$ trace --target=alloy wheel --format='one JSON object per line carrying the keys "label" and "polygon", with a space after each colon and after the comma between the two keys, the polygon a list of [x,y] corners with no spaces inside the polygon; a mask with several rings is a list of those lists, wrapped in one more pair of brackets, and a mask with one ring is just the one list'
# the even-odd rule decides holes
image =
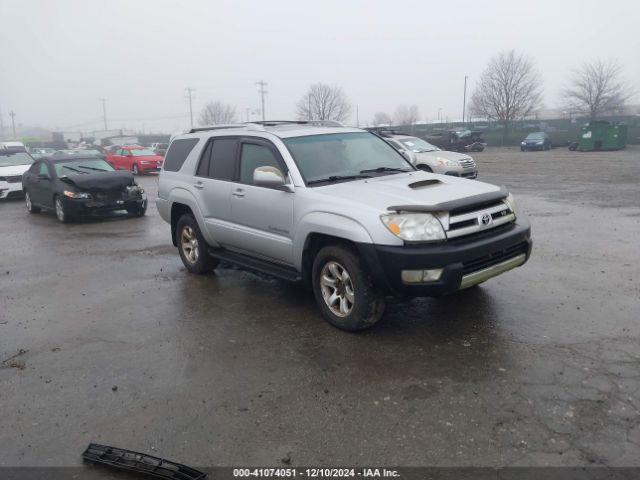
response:
{"label": "alloy wheel", "polygon": [[32,210],[32,204],[29,193],[27,192],[25,192],[25,197],[26,207],[29,212],[33,211]]}
{"label": "alloy wheel", "polygon": [[198,261],[199,253],[199,249],[198,240],[194,229],[187,225],[182,229],[180,244],[185,257],[189,263],[194,264]]}
{"label": "alloy wheel", "polygon": [[345,317],[349,315],[353,309],[355,301],[355,295],[352,280],[347,270],[340,264],[334,261],[329,261],[324,266],[320,275],[320,285],[323,298],[326,304],[334,315],[341,317]]}
{"label": "alloy wheel", "polygon": [[55,209],[56,215],[58,219],[61,223],[65,221],[65,215],[64,208],[62,202],[60,198],[56,198],[55,203]]}

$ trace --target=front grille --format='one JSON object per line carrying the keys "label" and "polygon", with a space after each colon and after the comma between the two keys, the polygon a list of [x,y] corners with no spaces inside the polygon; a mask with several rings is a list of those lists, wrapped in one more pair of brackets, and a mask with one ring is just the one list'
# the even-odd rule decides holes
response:
{"label": "front grille", "polygon": [[18,175],[14,176],[9,176],[5,177],[7,183],[18,183],[22,181],[22,177],[21,175]]}
{"label": "front grille", "polygon": [[528,242],[523,242],[518,244],[482,257],[477,258],[463,263],[463,275],[467,275],[471,273],[476,272],[500,263],[522,254],[526,254],[528,250]]}
{"label": "front grille", "polygon": [[[466,207],[452,211],[449,216],[449,225],[446,233],[448,238],[451,239],[475,234],[481,231],[490,230],[515,220],[515,216],[504,201],[499,200]],[[490,217],[488,224],[483,220]]]}
{"label": "front grille", "polygon": [[459,163],[463,168],[468,169],[475,168],[476,166],[475,162],[472,158],[468,158],[468,159],[459,160]]}

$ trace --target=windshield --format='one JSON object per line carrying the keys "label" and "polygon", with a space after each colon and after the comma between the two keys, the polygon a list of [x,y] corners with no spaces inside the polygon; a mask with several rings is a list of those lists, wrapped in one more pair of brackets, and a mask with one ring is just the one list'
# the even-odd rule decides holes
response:
{"label": "windshield", "polygon": [[86,174],[104,171],[114,171],[114,169],[105,161],[101,159],[79,159],[75,160],[72,160],[54,163],[56,173],[59,177],[80,174]]}
{"label": "windshield", "polygon": [[531,133],[525,138],[528,140],[543,140],[544,136],[544,134],[542,133]]}
{"label": "windshield", "polygon": [[7,155],[3,154],[0,155],[0,167],[14,166],[21,165],[27,165],[32,164],[34,160],[29,154],[22,152],[16,152]]}
{"label": "windshield", "polygon": [[129,151],[131,152],[133,156],[155,156],[156,154],[152,150],[148,149],[133,149]]}
{"label": "windshield", "polygon": [[302,175],[307,183],[311,182],[339,180],[330,177],[361,177],[365,174],[369,177],[378,172],[365,172],[369,170],[377,170],[381,173],[388,174],[396,170],[403,171],[409,171],[413,170],[412,166],[392,147],[378,137],[368,132],[354,132],[350,133],[327,134],[288,138],[283,141],[289,149]]}
{"label": "windshield", "polygon": [[438,148],[419,138],[414,137],[410,138],[397,139],[410,150],[415,153],[419,153],[430,152],[439,150]]}

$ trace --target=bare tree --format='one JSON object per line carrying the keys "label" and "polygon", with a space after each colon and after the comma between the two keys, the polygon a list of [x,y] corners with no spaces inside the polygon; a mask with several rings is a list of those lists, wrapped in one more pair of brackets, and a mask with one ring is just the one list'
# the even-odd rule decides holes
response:
{"label": "bare tree", "polygon": [[378,112],[374,115],[373,120],[373,125],[375,126],[386,125],[390,125],[392,122],[391,116],[384,112]]}
{"label": "bare tree", "polygon": [[417,105],[401,105],[397,107],[394,116],[394,121],[396,125],[411,125],[415,124],[418,119],[419,115],[419,110]]}
{"label": "bare tree", "polygon": [[508,134],[509,126],[514,120],[521,119],[529,115],[539,108],[542,96],[542,81],[533,61],[526,55],[513,50],[502,52],[492,58],[482,74],[473,92],[471,102],[471,112],[477,116],[499,122],[503,126],[505,138]]}
{"label": "bare tree", "polygon": [[234,123],[236,120],[236,108],[218,101],[209,101],[204,107],[200,114],[199,121],[199,125],[210,125],[230,123]]}
{"label": "bare tree", "polygon": [[317,83],[310,86],[308,91],[298,102],[296,107],[298,118],[302,120],[327,120],[344,121],[349,118],[351,110],[351,106],[342,88],[338,86],[332,86],[321,83]]}
{"label": "bare tree", "polygon": [[568,108],[586,114],[592,119],[602,114],[614,112],[621,109],[633,94],[633,90],[621,80],[622,66],[615,60],[604,61],[599,59],[589,63],[585,63],[578,69],[573,71],[571,86],[562,92]]}

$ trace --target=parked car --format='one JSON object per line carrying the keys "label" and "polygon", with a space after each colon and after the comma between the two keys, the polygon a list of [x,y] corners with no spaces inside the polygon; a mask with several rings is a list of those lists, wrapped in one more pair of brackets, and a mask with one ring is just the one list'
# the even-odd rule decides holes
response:
{"label": "parked car", "polygon": [[161,156],[164,157],[169,144],[167,143],[156,143],[158,144],[154,144],[154,146],[152,149],[156,154]]}
{"label": "parked car", "polygon": [[53,155],[56,151],[54,148],[40,147],[36,147],[34,148],[30,148],[29,151],[30,155],[35,159],[37,159],[41,158],[45,156],[49,156]]}
{"label": "parked car", "polygon": [[120,210],[125,211],[131,216],[142,216],[146,213],[147,199],[143,189],[137,185],[131,172],[115,171],[105,160],[92,156],[74,155],[46,157],[37,161],[24,173],[22,180],[27,210],[31,213],[38,213],[43,209],[54,211],[59,221],[67,223],[80,216],[97,215]]}
{"label": "parked car", "polygon": [[23,192],[22,183],[22,176],[24,172],[28,170],[34,161],[33,157],[28,153],[12,147],[11,145],[7,146],[7,142],[0,142],[0,199],[14,198],[22,196]]}
{"label": "parked car", "polygon": [[520,147],[522,152],[526,151],[543,150],[550,150],[552,145],[551,138],[544,132],[533,132],[528,134],[526,138],[522,141]]}
{"label": "parked car", "polygon": [[113,166],[116,170],[126,170],[131,171],[134,175],[159,171],[163,162],[163,157],[155,153],[151,150],[140,146],[123,146],[118,149],[109,151],[106,158],[107,162]]}
{"label": "parked car", "polygon": [[172,239],[188,272],[205,273],[215,268],[221,260],[290,280],[302,280],[313,289],[319,309],[326,320],[342,330],[357,331],[374,325],[382,316],[387,294],[406,297],[439,296],[468,288],[525,263],[531,252],[530,225],[516,210],[514,199],[503,187],[418,170],[378,135],[354,128],[302,125],[295,122],[265,122],[227,127],[197,128],[173,138],[159,180],[157,207],[162,218],[170,225]]}
{"label": "parked car", "polygon": [[478,170],[474,159],[467,154],[445,151],[419,138],[407,135],[381,132],[381,136],[389,143],[407,158],[419,169],[424,171],[449,175],[473,179],[477,178]]}
{"label": "parked car", "polygon": [[482,137],[482,132],[465,129],[454,129],[430,133],[426,135],[426,140],[442,149],[449,151],[464,152],[482,152],[486,146],[486,143]]}

